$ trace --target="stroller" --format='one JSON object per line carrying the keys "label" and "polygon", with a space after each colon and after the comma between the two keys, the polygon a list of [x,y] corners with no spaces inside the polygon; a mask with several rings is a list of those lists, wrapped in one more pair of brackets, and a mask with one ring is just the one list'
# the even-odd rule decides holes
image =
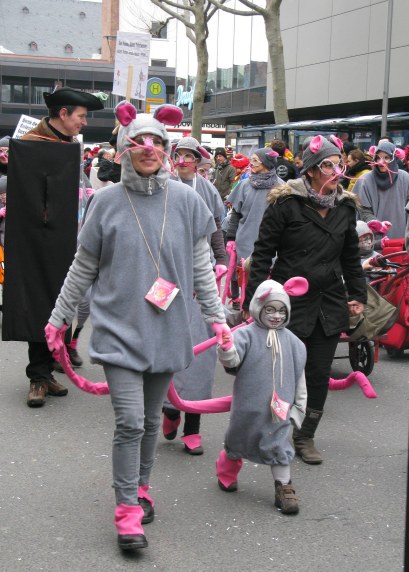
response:
{"label": "stroller", "polygon": [[378,259],[381,270],[374,273],[374,279],[371,283],[376,289],[379,294],[397,307],[399,311],[397,320],[385,336],[381,337],[380,344],[386,349],[389,356],[393,358],[398,357],[402,357],[405,349],[409,349],[409,255],[405,249],[405,243],[404,239],[391,239],[383,249],[382,254]]}

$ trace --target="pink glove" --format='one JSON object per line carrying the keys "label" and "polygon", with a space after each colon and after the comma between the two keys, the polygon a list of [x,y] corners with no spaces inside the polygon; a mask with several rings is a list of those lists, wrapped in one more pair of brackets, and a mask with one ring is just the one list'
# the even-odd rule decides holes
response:
{"label": "pink glove", "polygon": [[45,328],[45,336],[47,343],[50,352],[56,351],[58,352],[63,347],[64,343],[64,336],[67,326],[65,325],[61,328],[56,327],[49,322]]}
{"label": "pink glove", "polygon": [[374,232],[379,232],[384,234],[391,228],[392,224],[390,221],[384,221],[372,220],[367,223],[367,224],[370,229]]}
{"label": "pink glove", "polygon": [[216,280],[218,280],[224,276],[227,272],[227,266],[226,266],[222,264],[216,264],[215,268]]}
{"label": "pink glove", "polygon": [[221,348],[225,351],[229,350],[233,345],[233,336],[229,327],[226,323],[221,323],[213,322],[211,325],[212,330],[216,334],[216,338],[217,342]]}
{"label": "pink glove", "polygon": [[387,236],[384,236],[381,240],[380,242],[382,249],[386,247],[388,244],[390,240]]}
{"label": "pink glove", "polygon": [[0,209],[0,218],[4,218],[6,215],[6,207],[4,207]]}

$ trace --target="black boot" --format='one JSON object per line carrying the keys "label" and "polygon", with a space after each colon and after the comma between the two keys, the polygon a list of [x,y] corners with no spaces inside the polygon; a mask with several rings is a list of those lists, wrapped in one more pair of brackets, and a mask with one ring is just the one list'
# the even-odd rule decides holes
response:
{"label": "black boot", "polygon": [[300,430],[294,427],[293,434],[293,440],[296,454],[301,457],[304,462],[308,464],[322,464],[322,458],[319,452],[315,447],[313,437],[324,412],[306,408],[306,415]]}

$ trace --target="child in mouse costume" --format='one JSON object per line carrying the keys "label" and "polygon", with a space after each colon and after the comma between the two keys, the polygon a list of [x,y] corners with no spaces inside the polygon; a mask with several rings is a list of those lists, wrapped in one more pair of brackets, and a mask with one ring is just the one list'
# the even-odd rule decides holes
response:
{"label": "child in mouse costume", "polygon": [[90,312],[93,328],[90,343],[90,356],[93,362],[103,364],[115,416],[115,431],[113,443],[113,483],[116,499],[115,520],[119,546],[126,551],[147,547],[147,542],[142,525],[154,520],[154,503],[149,494],[149,483],[160,424],[162,404],[174,372],[186,368],[193,358],[189,302],[195,290],[205,322],[209,323],[221,344],[223,334],[231,335],[225,320],[210,259],[207,237],[216,229],[212,215],[198,194],[179,182],[170,180],[170,169],[167,162],[170,151],[170,140],[164,124],[178,125],[182,118],[178,107],[166,105],[158,107],[153,116],[145,114],[136,115],[134,105],[124,102],[116,107],[116,115],[121,125],[118,134],[118,150],[121,156],[121,182],[100,189],[94,196],[78,238],[79,247],[45,331],[49,349],[60,351],[64,324],[71,324],[78,304],[88,289],[92,287]]}
{"label": "child in mouse costume", "polygon": [[289,280],[283,285],[273,280],[264,281],[256,290],[250,304],[250,314],[254,321],[248,326],[237,330],[234,335],[234,345],[230,344],[218,348],[219,359],[229,373],[235,373],[230,422],[225,437],[225,445],[217,460],[216,466],[219,487],[225,492],[237,491],[237,477],[242,465],[242,458],[261,464],[269,465],[275,482],[275,505],[285,514],[295,514],[299,512],[298,501],[290,475],[290,464],[294,457],[294,450],[289,438],[292,423],[300,428],[304,418],[307,397],[304,370],[306,355],[305,345],[286,327],[290,319],[290,296],[304,295],[308,288],[308,282],[303,278],[296,277]]}

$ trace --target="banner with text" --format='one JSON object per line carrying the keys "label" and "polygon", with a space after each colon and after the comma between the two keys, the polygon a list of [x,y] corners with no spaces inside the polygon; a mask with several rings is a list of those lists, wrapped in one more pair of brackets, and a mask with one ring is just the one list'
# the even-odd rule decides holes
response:
{"label": "banner with text", "polygon": [[[117,35],[114,76],[112,93],[126,97],[127,96],[134,99],[145,100],[147,87],[149,61],[150,47],[150,40],[151,36],[148,34],[138,34],[118,31]],[[131,70],[132,84],[128,86],[128,75]]]}

